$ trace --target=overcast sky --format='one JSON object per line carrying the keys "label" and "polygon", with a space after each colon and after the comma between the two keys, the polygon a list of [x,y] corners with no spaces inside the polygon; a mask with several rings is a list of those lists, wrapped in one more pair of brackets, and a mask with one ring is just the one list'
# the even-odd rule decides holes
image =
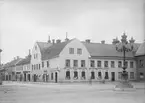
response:
{"label": "overcast sky", "polygon": [[113,38],[117,37],[120,39],[123,32],[126,31],[129,40],[133,36],[137,42],[141,43],[144,39],[144,10],[143,8],[144,0],[34,0],[3,0],[5,1],[0,0],[0,48],[3,49],[2,56],[2,62],[5,63],[11,60],[16,56],[25,57],[28,53],[28,49],[32,49],[35,42],[38,41],[42,41],[46,42],[48,39],[48,35],[50,35],[52,39],[60,39],[63,41],[65,38],[66,32],[68,32],[68,39],[77,38],[80,40],[90,39],[94,42],[99,42],[104,39],[107,43],[111,43]]}

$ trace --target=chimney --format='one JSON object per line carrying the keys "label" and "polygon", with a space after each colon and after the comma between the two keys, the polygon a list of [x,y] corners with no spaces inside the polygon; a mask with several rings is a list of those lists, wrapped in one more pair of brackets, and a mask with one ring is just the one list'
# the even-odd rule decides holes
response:
{"label": "chimney", "polygon": [[90,43],[90,39],[86,39],[86,43]]}
{"label": "chimney", "polygon": [[50,36],[48,38],[48,43],[51,43]]}
{"label": "chimney", "polygon": [[101,44],[105,44],[105,40],[103,40],[102,39]]}
{"label": "chimney", "polygon": [[116,36],[116,39],[113,39],[112,45],[113,43],[114,45],[120,42]]}
{"label": "chimney", "polygon": [[66,31],[66,37],[65,41],[66,41],[70,40],[67,38],[68,34]]}
{"label": "chimney", "polygon": [[55,39],[52,39],[52,43],[55,44]]}
{"label": "chimney", "polygon": [[19,56],[17,56],[16,59],[19,59]]}
{"label": "chimney", "polygon": [[130,43],[134,43],[135,41],[133,38],[133,36],[129,41]]}
{"label": "chimney", "polygon": [[61,41],[62,40],[58,39],[57,38],[56,43],[61,43]]}

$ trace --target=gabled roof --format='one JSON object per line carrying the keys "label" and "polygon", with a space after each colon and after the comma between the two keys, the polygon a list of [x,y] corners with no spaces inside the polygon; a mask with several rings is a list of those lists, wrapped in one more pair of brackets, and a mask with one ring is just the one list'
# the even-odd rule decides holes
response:
{"label": "gabled roof", "polygon": [[138,56],[145,55],[145,40],[139,47],[137,51],[135,56]]}
{"label": "gabled roof", "polygon": [[51,44],[53,43],[41,42],[37,42],[37,43],[40,48],[42,59],[43,60],[45,60],[53,58],[59,55],[60,53],[63,49],[71,40],[67,40],[69,41],[59,43]]}
{"label": "gabled roof", "polygon": [[31,55],[28,55],[27,57],[19,61],[16,65],[19,65],[30,64],[31,59]]}
{"label": "gabled roof", "polygon": [[[111,44],[107,44],[97,43],[90,43],[82,42],[86,47],[91,56],[97,56],[101,57],[99,56],[106,57],[122,57],[123,55],[123,53],[121,52],[116,51],[115,45]],[[133,57],[134,56],[133,52],[127,52],[126,55],[126,57]],[[135,46],[135,51],[137,49],[138,45],[135,44],[134,48]]]}

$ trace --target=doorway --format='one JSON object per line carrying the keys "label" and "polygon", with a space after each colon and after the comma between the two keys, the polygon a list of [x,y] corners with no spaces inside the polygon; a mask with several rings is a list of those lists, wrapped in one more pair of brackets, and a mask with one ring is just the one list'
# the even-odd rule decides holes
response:
{"label": "doorway", "polygon": [[114,81],[115,81],[115,72],[111,72],[111,78],[112,76],[111,80]]}
{"label": "doorway", "polygon": [[57,72],[55,72],[55,81],[57,84]]}

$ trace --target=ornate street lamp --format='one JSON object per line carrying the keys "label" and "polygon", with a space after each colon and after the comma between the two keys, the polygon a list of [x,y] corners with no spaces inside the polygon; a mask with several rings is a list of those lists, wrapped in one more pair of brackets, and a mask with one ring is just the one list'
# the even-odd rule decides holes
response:
{"label": "ornate street lamp", "polygon": [[132,38],[131,39],[130,41],[129,39],[130,43],[128,43],[127,38],[127,34],[126,36],[125,31],[122,36],[121,42],[118,42],[116,45],[116,50],[119,52],[123,52],[123,65],[122,70],[123,68],[122,76],[122,80],[121,84],[115,86],[118,88],[123,89],[127,87],[128,88],[133,88],[133,86],[127,81],[128,77],[128,75],[126,71],[127,67],[126,66],[126,52],[132,52],[134,48],[133,44],[135,40]]}

